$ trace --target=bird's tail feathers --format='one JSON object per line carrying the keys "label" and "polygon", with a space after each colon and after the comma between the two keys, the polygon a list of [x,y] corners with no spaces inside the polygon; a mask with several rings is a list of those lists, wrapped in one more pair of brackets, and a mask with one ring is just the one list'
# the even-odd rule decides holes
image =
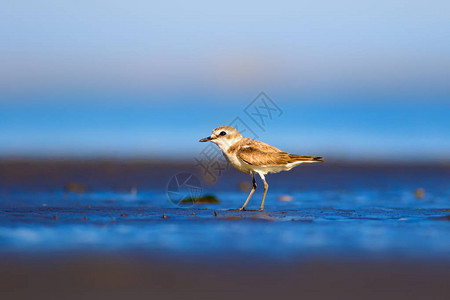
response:
{"label": "bird's tail feathers", "polygon": [[289,157],[291,158],[292,162],[324,162],[323,157],[318,156],[314,156],[298,155],[290,154]]}

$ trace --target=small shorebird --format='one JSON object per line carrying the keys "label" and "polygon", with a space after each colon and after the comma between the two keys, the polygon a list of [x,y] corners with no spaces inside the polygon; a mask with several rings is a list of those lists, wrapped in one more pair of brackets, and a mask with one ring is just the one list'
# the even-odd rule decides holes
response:
{"label": "small shorebird", "polygon": [[265,175],[269,173],[277,173],[283,171],[287,171],[303,163],[319,162],[323,162],[323,158],[314,156],[296,155],[290,154],[265,143],[248,138],[243,137],[236,129],[230,126],[221,126],[214,129],[211,136],[202,139],[198,142],[205,142],[209,141],[215,143],[220,149],[229,163],[239,171],[250,174],[252,177],[253,186],[243,206],[237,210],[245,210],[248,203],[257,186],[254,175],[256,173],[259,175],[264,183],[264,192],[261,206],[259,210],[263,211],[266,194],[268,189],[268,185],[265,179]]}

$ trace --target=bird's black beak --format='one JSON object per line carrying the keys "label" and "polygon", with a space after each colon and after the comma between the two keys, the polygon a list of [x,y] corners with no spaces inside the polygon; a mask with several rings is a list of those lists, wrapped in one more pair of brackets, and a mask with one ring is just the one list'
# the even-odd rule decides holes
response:
{"label": "bird's black beak", "polygon": [[201,142],[205,142],[213,140],[212,139],[210,136],[205,138],[204,138],[198,141]]}

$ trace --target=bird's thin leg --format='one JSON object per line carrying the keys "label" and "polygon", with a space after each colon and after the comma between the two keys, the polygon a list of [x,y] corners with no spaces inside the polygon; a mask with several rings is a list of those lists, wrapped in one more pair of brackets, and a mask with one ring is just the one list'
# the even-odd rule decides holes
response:
{"label": "bird's thin leg", "polygon": [[250,199],[256,189],[257,185],[256,184],[255,178],[253,173],[251,173],[252,177],[252,184],[253,182],[252,189],[248,197],[244,204],[239,210],[245,210],[246,206]]}
{"label": "bird's thin leg", "polygon": [[259,211],[263,211],[265,199],[267,191],[269,186],[266,181],[265,178],[264,174],[259,173],[260,176],[264,183],[264,190],[263,197],[260,209],[259,210]]}

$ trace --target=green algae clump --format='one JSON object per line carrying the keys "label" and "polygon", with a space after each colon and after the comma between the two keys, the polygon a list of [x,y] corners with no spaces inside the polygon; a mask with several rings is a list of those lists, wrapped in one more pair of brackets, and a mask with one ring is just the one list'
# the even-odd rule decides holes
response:
{"label": "green algae clump", "polygon": [[221,202],[213,195],[204,195],[206,196],[196,197],[191,197],[181,200],[181,203],[186,204],[192,203],[199,204],[216,204]]}

